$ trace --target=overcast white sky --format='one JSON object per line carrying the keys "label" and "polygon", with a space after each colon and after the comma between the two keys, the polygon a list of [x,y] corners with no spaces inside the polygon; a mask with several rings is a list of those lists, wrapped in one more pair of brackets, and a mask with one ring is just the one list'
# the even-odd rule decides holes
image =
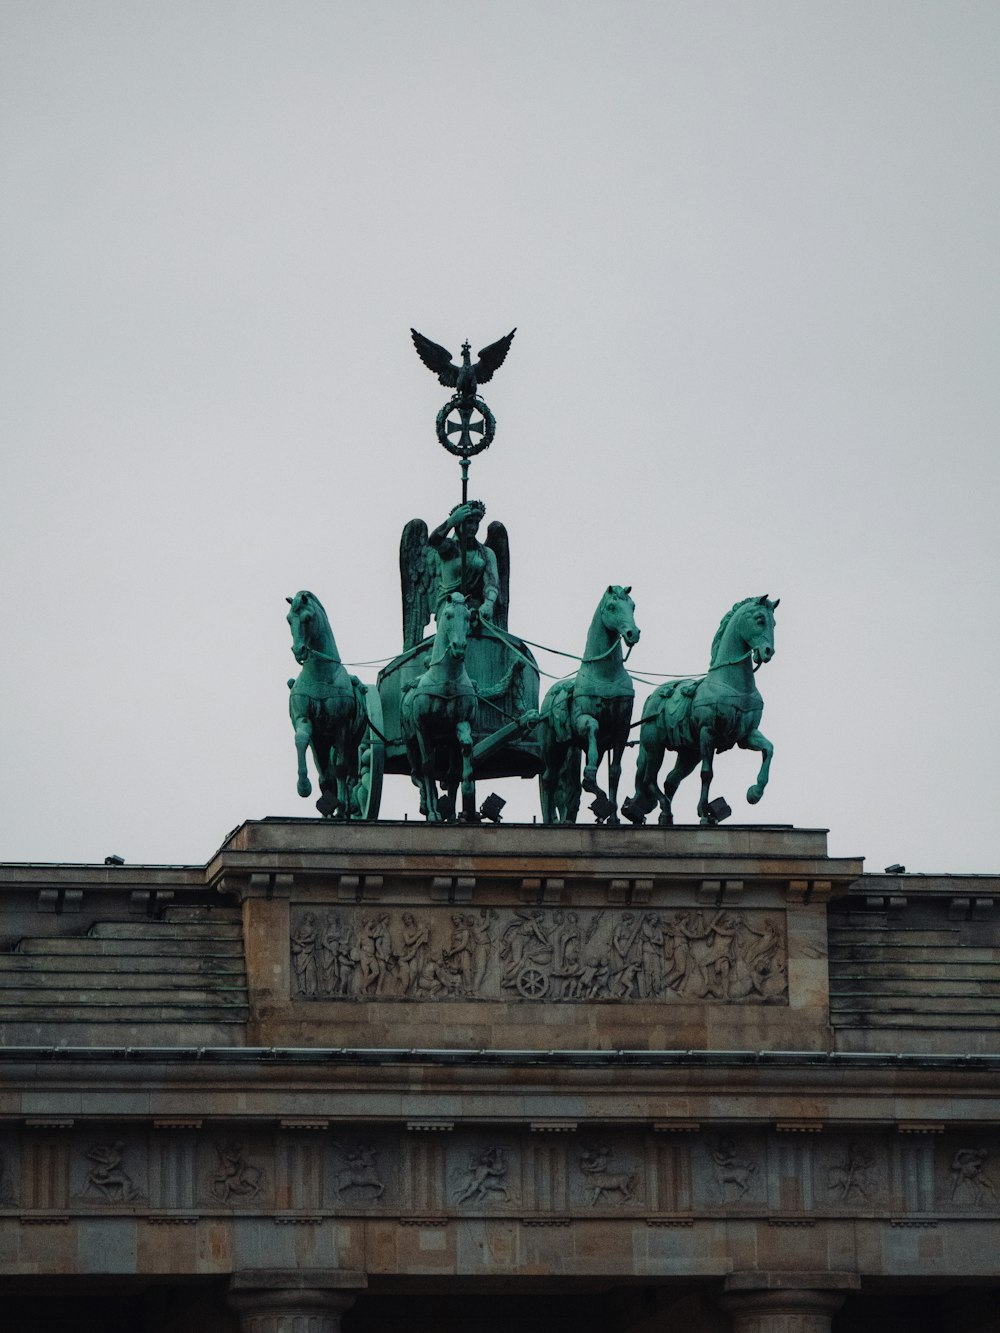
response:
{"label": "overcast white sky", "polygon": [[[702,3],[511,0],[400,3],[3,0],[0,39],[1,555],[0,858],[18,860],[206,861],[231,827],[250,817],[314,812],[297,794],[285,679],[294,674],[284,597],[306,586],[326,603],[345,659],[374,658],[400,650],[397,538],[410,516],[440,522],[458,496],[458,470],[433,439],[434,416],[446,394],[413,354],[409,325],[453,349],[482,346],[518,325],[512,352],[486,394],[499,422],[496,444],[472,465],[472,491],[509,527],[512,549],[511,629],[578,653],[599,594],[609,582],[632,583],[642,640],[630,664],[661,672],[703,671],[720,615],[744,595],[780,596],[774,660],[757,675],[776,758],[763,803],[745,806],[754,757],[722,755],[714,787],[743,819],[831,828],[831,851],[928,871],[999,871],[1000,628],[997,605],[1000,5],[988,3]],[[408,779],[388,778],[383,814],[416,810]],[[537,811],[534,783],[508,783],[509,816]],[[695,779],[677,795],[678,819],[695,819]]]}

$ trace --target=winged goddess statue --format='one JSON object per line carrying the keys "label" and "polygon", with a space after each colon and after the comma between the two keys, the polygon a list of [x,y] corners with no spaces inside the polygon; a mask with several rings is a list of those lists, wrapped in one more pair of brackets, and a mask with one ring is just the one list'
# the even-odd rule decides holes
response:
{"label": "winged goddess statue", "polygon": [[411,333],[415,348],[421,360],[436,375],[443,386],[456,390],[457,406],[470,409],[474,406],[479,384],[488,382],[507,356],[516,328],[507,335],[479,351],[476,365],[471,364],[471,344],[466,340],[462,346],[462,365],[456,364],[448,350],[411,328]]}
{"label": "winged goddess statue", "polygon": [[400,570],[402,591],[404,651],[420,643],[431,615],[446,596],[459,588],[461,576],[460,539],[465,540],[465,595],[470,606],[502,631],[508,628],[510,560],[508,533],[503,523],[496,521],[489,523],[485,544],[478,541],[478,530],[486,509],[481,501],[474,500],[455,507],[442,523],[430,533],[423,519],[412,519],[404,528],[400,545]]}

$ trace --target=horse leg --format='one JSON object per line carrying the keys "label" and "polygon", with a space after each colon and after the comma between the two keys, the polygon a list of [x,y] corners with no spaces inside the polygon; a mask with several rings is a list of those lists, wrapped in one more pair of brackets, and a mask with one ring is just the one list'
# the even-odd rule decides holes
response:
{"label": "horse leg", "polygon": [[663,825],[673,825],[672,800],[681,781],[691,773],[699,761],[699,752],[691,750],[678,752],[674,766],[664,781],[659,822]]}
{"label": "horse leg", "polygon": [[456,732],[461,754],[461,764],[462,818],[467,821],[475,820],[475,787],[472,758],[473,745],[471,723],[467,720],[457,722]]}
{"label": "horse leg", "polygon": [[554,742],[547,744],[543,740],[542,749],[544,767],[539,779],[539,786],[543,824],[553,824],[559,822],[555,797],[560,775],[569,748]]}
{"label": "horse leg", "polygon": [[609,762],[609,799],[614,807],[614,811],[609,817],[607,822],[612,825],[619,824],[617,795],[621,772],[621,762],[627,737],[627,731],[621,734],[620,742],[616,740],[610,753]]}
{"label": "horse leg", "polygon": [[746,795],[747,801],[751,804],[756,804],[761,798],[768,781],[770,764],[773,754],[773,745],[759,730],[754,729],[746,738],[739,743],[740,747],[748,750],[761,752],[763,756],[757,780],[748,790]]}
{"label": "horse leg", "polygon": [[601,756],[598,747],[599,722],[592,714],[583,714],[574,720],[579,734],[584,739],[587,756],[582,783],[583,789],[596,796],[605,796],[597,782],[597,773]]}
{"label": "horse leg", "polygon": [[702,791],[698,806],[698,813],[701,823],[706,824],[712,822],[708,810],[710,785],[713,777],[713,762],[715,751],[714,739],[711,728],[703,725],[700,730],[700,747]]}
{"label": "horse leg", "polygon": [[427,811],[421,767],[421,754],[413,737],[404,740],[407,756],[407,760],[410,771],[411,781],[420,793],[420,804],[419,809],[422,816],[426,817]]}
{"label": "horse leg", "polygon": [[657,785],[657,777],[662,764],[665,751],[665,742],[656,741],[651,744],[640,740],[636,774],[636,783],[634,795],[622,804],[622,813],[633,822],[639,824],[644,823],[646,815],[662,802]]}
{"label": "horse leg", "polygon": [[437,790],[433,772],[434,758],[434,748],[428,746],[422,734],[418,731],[417,735],[420,757],[419,765],[422,781],[422,805],[426,804],[426,819],[430,822],[442,822],[442,816],[439,808]]}
{"label": "horse leg", "polygon": [[335,772],[337,796],[340,807],[339,813],[343,819],[350,819],[352,786],[352,777],[356,776],[356,765],[352,766],[351,753],[353,738],[353,719],[347,719],[337,733],[331,753],[331,766]]}
{"label": "horse leg", "polygon": [[301,714],[297,716],[293,713],[292,718],[298,762],[298,769],[297,792],[300,797],[308,797],[313,789],[307,771],[306,752],[310,745],[312,738],[312,724],[306,714]]}

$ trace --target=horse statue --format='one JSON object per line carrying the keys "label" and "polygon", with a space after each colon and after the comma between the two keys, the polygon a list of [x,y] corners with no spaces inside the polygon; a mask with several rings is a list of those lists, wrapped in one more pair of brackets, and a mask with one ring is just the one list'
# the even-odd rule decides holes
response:
{"label": "horse statue", "polygon": [[[622,755],[627,742],[635,686],[624,666],[621,644],[623,639],[631,648],[641,635],[634,621],[634,606],[629,587],[609,585],[594,614],[580,668],[574,677],[557,682],[545,695],[539,729],[543,769],[539,779],[543,823],[575,822],[580,788],[594,795],[598,822],[618,823],[617,794]],[[605,794],[597,784],[598,767],[605,754],[609,754],[609,792]],[[581,784],[578,773],[580,751],[586,760]]]}
{"label": "horse statue", "polygon": [[[708,673],[703,677],[673,681],[656,688],[645,704],[641,723],[635,794],[622,804],[622,814],[635,823],[644,823],[646,815],[659,803],[659,824],[672,825],[672,800],[681,781],[701,762],[702,789],[697,811],[702,825],[717,822],[708,803],[715,754],[734,747],[762,752],[763,757],[757,780],[747,791],[748,803],[758,803],[767,784],[773,745],[758,729],[764,702],[754,683],[754,670],[774,656],[774,612],[780,602],[764,596],[741,600],[724,616],[713,641]],[[676,752],[678,757],[660,792],[657,778],[666,748]]]}
{"label": "horse statue", "polygon": [[298,758],[297,794],[307,798],[313,791],[306,767],[306,751],[311,748],[322,795],[317,806],[326,817],[349,817],[351,794],[359,773],[359,748],[367,727],[365,686],[342,665],[327,615],[317,596],[303,589],[290,599],[287,618],[292,634],[292,653],[302,669],[298,677],[288,681],[290,692],[289,707]]}
{"label": "horse statue", "polygon": [[[472,728],[478,713],[478,694],[464,664],[472,615],[462,593],[451,593],[441,603],[436,614],[436,632],[428,666],[422,674],[404,688],[400,709],[401,730],[413,783],[421,791],[420,812],[432,823],[454,817],[455,801],[459,785],[462,791],[462,818],[474,817],[475,799]],[[447,808],[439,799],[436,782],[439,777],[447,793]]]}

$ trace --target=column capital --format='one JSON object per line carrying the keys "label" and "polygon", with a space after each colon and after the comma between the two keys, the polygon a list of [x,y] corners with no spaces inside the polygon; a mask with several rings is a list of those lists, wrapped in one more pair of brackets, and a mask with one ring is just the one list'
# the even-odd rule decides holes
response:
{"label": "column capital", "polygon": [[733,1317],[734,1333],[830,1333],[832,1314],[843,1305],[848,1292],[861,1286],[858,1275],[849,1273],[801,1274],[756,1272],[731,1274],[726,1278],[720,1303]]}
{"label": "column capital", "polygon": [[241,1333],[340,1333],[341,1316],[356,1300],[356,1292],[333,1286],[331,1278],[344,1276],[355,1287],[366,1285],[362,1275],[350,1274],[281,1272],[270,1270],[262,1272],[247,1272],[234,1275],[227,1298],[228,1303],[240,1316]]}

